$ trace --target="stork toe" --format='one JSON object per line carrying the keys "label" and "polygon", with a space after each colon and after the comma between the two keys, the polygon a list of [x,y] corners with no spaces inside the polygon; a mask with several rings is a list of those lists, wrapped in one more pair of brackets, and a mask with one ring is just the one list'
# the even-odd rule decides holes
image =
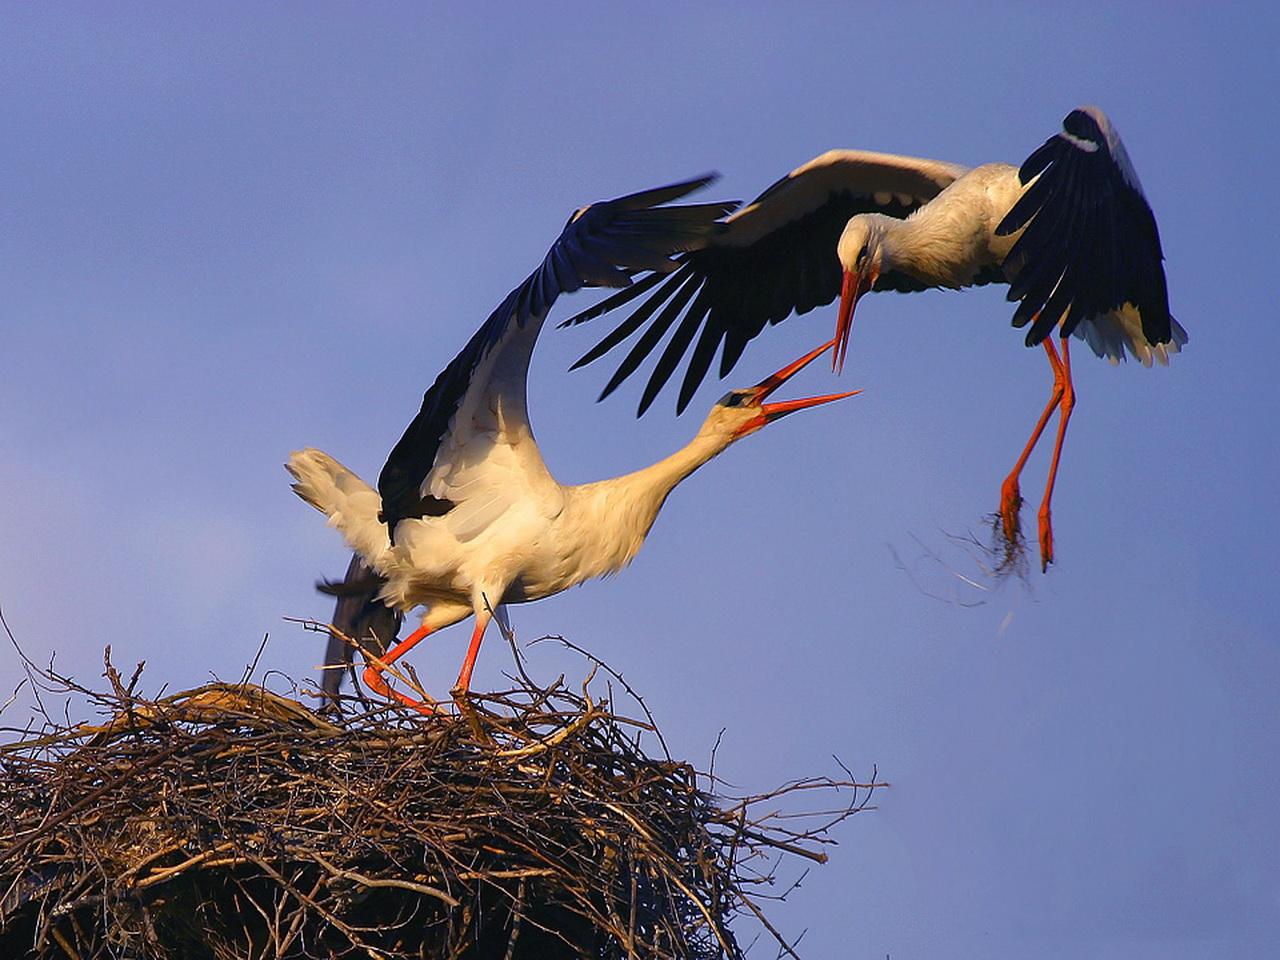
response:
{"label": "stork toe", "polygon": [[1051,513],[1047,503],[1041,507],[1038,516],[1038,527],[1040,554],[1042,567],[1042,573],[1047,571],[1047,567],[1054,562],[1052,525],[1051,527]]}

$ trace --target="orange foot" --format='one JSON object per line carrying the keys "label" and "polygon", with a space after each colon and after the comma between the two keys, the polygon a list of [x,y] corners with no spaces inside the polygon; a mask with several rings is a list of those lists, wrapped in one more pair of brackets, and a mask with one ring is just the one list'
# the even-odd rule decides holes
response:
{"label": "orange foot", "polygon": [[1000,515],[1003,534],[1008,543],[1014,543],[1020,531],[1020,524],[1019,513],[1022,502],[1017,476],[1012,475],[1007,477],[1002,486],[1001,495]]}
{"label": "orange foot", "polygon": [[1047,572],[1047,567],[1054,562],[1053,545],[1053,538],[1050,511],[1046,503],[1040,510],[1038,516],[1038,522],[1040,553],[1042,565],[1042,573]]}
{"label": "orange foot", "polygon": [[375,666],[371,665],[364,672],[363,679],[367,686],[380,695],[389,699],[393,699],[422,713],[429,716],[436,716],[439,712],[438,705],[433,701],[423,701],[417,700],[392,689]]}
{"label": "orange foot", "polygon": [[437,716],[441,714],[439,706],[435,701],[420,701],[399,693],[392,691],[394,698],[403,704],[410,707],[427,716]]}

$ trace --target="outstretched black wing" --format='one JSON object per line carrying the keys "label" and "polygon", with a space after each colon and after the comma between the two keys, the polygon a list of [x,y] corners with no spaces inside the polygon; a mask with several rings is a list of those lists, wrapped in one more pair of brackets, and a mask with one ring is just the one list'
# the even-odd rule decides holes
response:
{"label": "outstretched black wing", "polygon": [[[679,269],[669,276],[653,273],[561,325],[585,322],[648,294],[633,313],[574,364],[575,369],[593,361],[646,327],[602,392],[601,400],[636,370],[674,325],[675,331],[656,363],[643,392],[637,414],[645,412],[692,346],[677,402],[677,412],[682,412],[703,380],[718,349],[723,345],[719,374],[723,378],[735,366],[748,342],[770,325],[832,302],[840,291],[842,271],[835,248],[847,221],[857,213],[877,212],[901,219],[935,196],[967,170],[963,167],[942,162],[863,151],[833,150],[818,157],[787,175],[734,215],[704,249],[684,255]],[[885,273],[876,289],[910,290],[923,288],[902,273]]]}
{"label": "outstretched black wing", "polygon": [[1040,343],[1061,320],[1061,337],[1069,336],[1083,319],[1104,315],[1129,303],[1139,312],[1144,337],[1153,345],[1170,342],[1172,330],[1162,252],[1156,222],[1120,138],[1103,112],[1095,106],[1075,109],[1064,120],[1062,132],[1049,139],[1023,162],[1018,174],[1023,184],[1031,183],[997,228],[997,236],[1024,230],[1005,259],[1006,274],[1012,277],[1007,299],[1020,302],[1012,321],[1016,327],[1032,323],[1025,340],[1028,346]]}
{"label": "outstretched black wing", "polygon": [[660,207],[711,182],[716,175],[711,175],[586,206],[573,214],[540,266],[502,302],[426,392],[421,409],[390,454],[378,480],[383,519],[394,537],[395,525],[403,518],[446,515],[454,506],[449,497],[433,496],[423,488],[448,435],[452,449],[464,449],[475,424],[455,416],[471,396],[475,410],[483,406],[475,399],[494,390],[506,390],[509,404],[523,404],[525,366],[537,329],[558,296],[587,286],[628,287],[633,273],[650,270],[658,277],[678,269],[672,255],[702,249],[713,232],[723,228],[718,220],[737,206],[736,201]]}

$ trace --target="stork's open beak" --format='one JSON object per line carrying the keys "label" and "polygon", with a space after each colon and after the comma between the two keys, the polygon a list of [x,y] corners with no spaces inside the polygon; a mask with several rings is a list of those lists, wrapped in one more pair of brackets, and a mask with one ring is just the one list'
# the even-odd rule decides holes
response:
{"label": "stork's open beak", "polygon": [[879,275],[879,269],[872,265],[863,273],[845,270],[843,278],[835,339],[836,348],[833,354],[833,372],[841,372],[846,358],[854,309],[859,298],[873,287]]}
{"label": "stork's open beak", "polygon": [[858,390],[827,395],[770,403],[762,402],[795,375],[836,344],[833,340],[822,345],[751,387],[752,401],[760,404],[760,414],[748,424],[748,429],[754,429],[794,412],[853,396],[862,391]]}

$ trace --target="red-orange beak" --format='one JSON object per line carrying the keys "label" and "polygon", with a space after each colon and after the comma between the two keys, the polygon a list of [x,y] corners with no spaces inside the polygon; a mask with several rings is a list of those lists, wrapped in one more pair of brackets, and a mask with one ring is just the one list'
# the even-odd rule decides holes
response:
{"label": "red-orange beak", "polygon": [[795,375],[835,345],[835,339],[816,348],[763,380],[748,391],[750,402],[760,404],[760,413],[740,431],[748,432],[797,411],[825,404],[856,395],[863,391],[857,390],[807,398],[769,403],[762,402]]}
{"label": "red-orange beak", "polygon": [[835,338],[836,347],[833,353],[833,372],[841,372],[846,358],[854,309],[859,298],[873,287],[878,277],[879,271],[873,265],[862,274],[848,270],[844,271]]}

